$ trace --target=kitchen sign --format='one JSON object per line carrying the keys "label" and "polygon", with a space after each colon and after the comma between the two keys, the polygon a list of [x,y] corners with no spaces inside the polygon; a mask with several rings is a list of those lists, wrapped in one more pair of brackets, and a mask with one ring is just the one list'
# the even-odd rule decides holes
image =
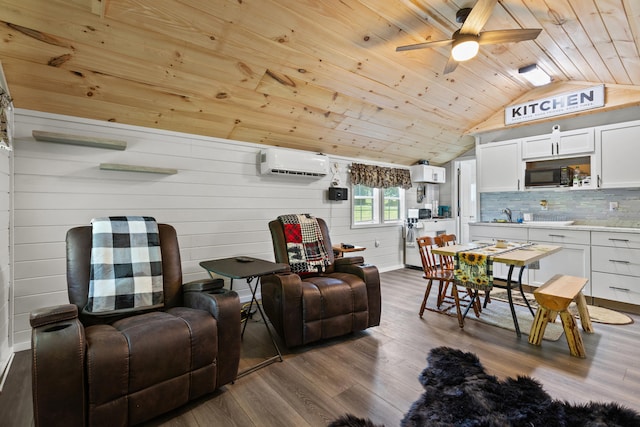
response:
{"label": "kitchen sign", "polygon": [[545,98],[507,107],[505,110],[505,124],[507,125],[535,120],[587,110],[604,106],[604,85],[599,85],[593,87],[555,95],[551,97]]}

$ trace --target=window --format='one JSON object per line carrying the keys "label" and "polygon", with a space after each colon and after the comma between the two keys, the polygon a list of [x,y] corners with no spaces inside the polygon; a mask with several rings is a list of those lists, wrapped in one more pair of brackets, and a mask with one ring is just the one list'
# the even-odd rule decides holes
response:
{"label": "window", "polygon": [[359,184],[353,186],[353,213],[352,222],[354,226],[397,224],[403,221],[404,201],[404,191],[401,187],[381,188],[374,188]]}

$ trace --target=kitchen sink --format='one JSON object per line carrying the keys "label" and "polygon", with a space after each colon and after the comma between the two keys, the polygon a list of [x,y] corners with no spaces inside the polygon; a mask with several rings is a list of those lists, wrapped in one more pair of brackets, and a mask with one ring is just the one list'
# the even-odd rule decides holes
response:
{"label": "kitchen sink", "polygon": [[533,220],[535,221],[524,221],[524,224],[530,225],[549,226],[566,226],[571,225],[575,222],[573,221],[537,221]]}

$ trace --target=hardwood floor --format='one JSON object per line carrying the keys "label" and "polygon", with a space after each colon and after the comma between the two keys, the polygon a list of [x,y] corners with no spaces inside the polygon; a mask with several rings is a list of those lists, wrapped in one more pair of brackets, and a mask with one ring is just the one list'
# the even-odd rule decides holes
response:
{"label": "hardwood floor", "polygon": [[[219,391],[149,423],[148,426],[323,426],[344,413],[352,413],[389,427],[398,426],[404,414],[423,391],[417,377],[427,364],[426,357],[432,347],[449,346],[476,353],[488,372],[499,377],[526,375],[536,378],[553,397],[573,402],[613,401],[640,411],[640,361],[637,350],[640,339],[640,316],[632,315],[635,323],[621,326],[594,324],[595,335],[582,334],[588,357],[581,360],[570,356],[564,337],[555,342],[544,341],[541,347],[529,346],[526,335],[518,339],[514,332],[474,321],[472,313],[461,330],[455,318],[428,311],[421,320],[417,315],[425,287],[420,270],[403,269],[382,274],[383,312],[381,325],[351,336],[293,350],[283,349],[284,361],[267,366],[240,379]],[[28,426],[33,424],[30,394],[30,351],[17,354],[0,399],[1,425]],[[245,335],[241,370],[275,353],[263,324],[252,320]]]}

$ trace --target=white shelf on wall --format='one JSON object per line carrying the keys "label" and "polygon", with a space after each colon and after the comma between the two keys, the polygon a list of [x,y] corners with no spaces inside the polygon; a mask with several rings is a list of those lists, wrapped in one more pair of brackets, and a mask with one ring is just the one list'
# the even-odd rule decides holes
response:
{"label": "white shelf on wall", "polygon": [[102,138],[82,136],[33,130],[32,135],[37,141],[90,147],[117,150],[124,151],[128,144],[124,141],[122,141]]}
{"label": "white shelf on wall", "polygon": [[178,173],[177,169],[167,168],[151,167],[147,166],[131,165],[122,164],[106,163],[100,163],[100,169],[103,170],[119,171],[128,172],[135,172],[150,173],[170,175]]}

